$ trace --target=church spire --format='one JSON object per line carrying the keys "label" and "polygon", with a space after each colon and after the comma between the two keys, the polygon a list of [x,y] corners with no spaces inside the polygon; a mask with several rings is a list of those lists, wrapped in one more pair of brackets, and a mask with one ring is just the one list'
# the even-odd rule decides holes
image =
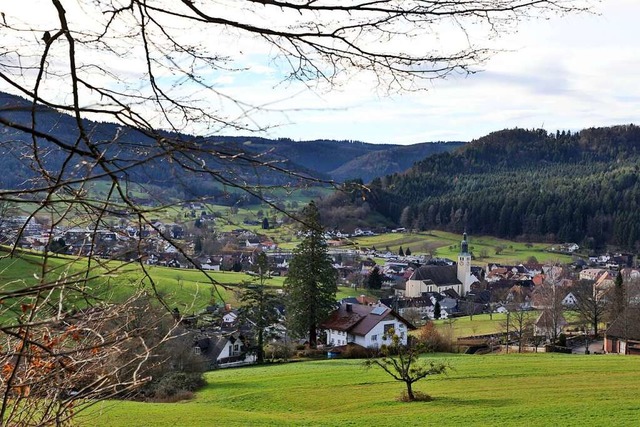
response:
{"label": "church spire", "polygon": [[466,230],[463,234],[463,239],[461,243],[461,254],[467,254],[469,253],[468,249],[467,236]]}

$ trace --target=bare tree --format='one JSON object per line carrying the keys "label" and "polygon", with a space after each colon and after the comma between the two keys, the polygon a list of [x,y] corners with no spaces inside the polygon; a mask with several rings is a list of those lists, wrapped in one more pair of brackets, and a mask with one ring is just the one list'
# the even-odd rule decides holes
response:
{"label": "bare tree", "polygon": [[[119,0],[34,0],[2,3],[0,70],[1,88],[24,98],[1,97],[0,122],[6,129],[0,142],[0,155],[12,161],[16,173],[2,175],[0,199],[30,213],[3,257],[33,257],[18,250],[32,219],[47,218],[48,236],[76,226],[84,230],[82,240],[67,242],[70,258],[54,258],[44,251],[30,279],[0,283],[0,317],[18,320],[0,327],[3,342],[0,357],[5,392],[0,415],[3,424],[62,423],[74,414],[74,402],[88,402],[144,383],[139,369],[127,370],[127,377],[100,374],[103,355],[120,351],[125,341],[138,338],[109,322],[116,316],[127,318],[128,297],[144,287],[169,309],[144,261],[151,245],[144,236],[153,231],[186,262],[197,266],[191,247],[151,221],[159,211],[177,202],[158,191],[167,182],[183,184],[183,199],[199,202],[209,194],[195,191],[213,182],[231,197],[236,190],[260,199],[279,212],[283,209],[262,196],[272,186],[291,188],[323,181],[293,170],[266,153],[251,153],[242,146],[217,144],[215,138],[188,137],[178,132],[216,135],[229,130],[252,132],[270,128],[258,118],[271,110],[267,102],[255,104],[224,91],[217,82],[223,75],[248,72],[244,43],[261,47],[258,62],[273,63],[284,81],[299,81],[322,90],[345,83],[349,77],[365,78],[382,91],[420,89],[419,80],[441,78],[453,73],[470,73],[494,52],[488,47],[475,42],[510,31],[518,20],[582,10],[577,0],[514,0],[333,2],[329,1],[259,0],[219,2]],[[124,215],[132,233],[116,254],[103,249],[101,232]],[[135,366],[153,355],[154,348],[139,340],[141,351],[126,364]],[[144,203],[136,198],[136,188],[154,184],[157,197]],[[80,393],[67,393],[82,382],[76,376],[97,371]],[[128,284],[122,275],[135,264],[143,277]],[[203,271],[220,300],[224,300],[215,279]],[[449,48],[439,41],[446,30],[448,40],[463,40]],[[115,122],[107,131],[88,120]],[[103,262],[103,257],[126,260],[120,264]],[[97,182],[104,186],[103,195],[95,195]],[[78,335],[69,327],[87,324]],[[111,294],[112,282],[118,282],[119,292]],[[81,315],[76,323],[64,324],[74,315]]]}
{"label": "bare tree", "polygon": [[566,324],[566,321],[563,314],[564,310],[564,306],[562,305],[563,295],[562,289],[552,283],[548,283],[536,288],[535,292],[537,292],[541,311],[539,316],[535,323],[536,335],[544,335],[552,345],[556,345],[560,334]]}
{"label": "bare tree", "polygon": [[390,346],[384,346],[380,349],[381,357],[368,359],[363,365],[367,368],[377,366],[384,370],[385,372],[397,381],[404,382],[406,387],[406,393],[403,393],[403,400],[407,401],[422,400],[431,400],[430,396],[423,393],[414,392],[413,387],[414,383],[430,376],[445,373],[449,366],[443,363],[418,359],[422,348],[418,343],[411,342],[406,346],[401,344],[400,337],[391,330],[388,332],[392,337]]}
{"label": "bare tree", "polygon": [[599,326],[603,321],[608,310],[608,301],[596,291],[593,281],[589,281],[581,280],[571,289],[576,299],[575,308],[582,323],[584,323],[589,328],[584,332],[589,336],[593,330],[593,335],[597,338],[599,331]]}
{"label": "bare tree", "polygon": [[534,319],[532,313],[521,308],[519,304],[513,304],[508,306],[507,305],[508,312],[508,316],[502,324],[503,329],[507,331],[507,339],[514,338],[518,341],[518,353],[522,353],[523,346],[533,334]]}

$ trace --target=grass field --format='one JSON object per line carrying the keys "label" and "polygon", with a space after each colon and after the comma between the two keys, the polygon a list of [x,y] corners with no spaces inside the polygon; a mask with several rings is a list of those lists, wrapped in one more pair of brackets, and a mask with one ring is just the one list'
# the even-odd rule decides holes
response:
{"label": "grass field", "polygon": [[[351,239],[356,246],[369,248],[374,247],[380,251],[384,250],[388,247],[391,252],[398,253],[400,246],[405,250],[410,247],[412,255],[433,252],[435,256],[456,259],[460,249],[461,235],[452,233],[437,231],[414,233],[388,233],[375,236],[361,237]],[[534,257],[540,262],[555,262],[566,263],[572,260],[570,256],[547,252],[545,250],[549,245],[542,243],[531,243],[530,248],[526,243],[499,239],[487,236],[469,236],[469,249],[476,257],[473,263],[477,265],[485,265],[489,262],[509,263],[507,264],[525,262],[529,257]],[[495,248],[499,246],[503,248],[501,254],[496,254]],[[484,248],[488,256],[483,258],[479,257]]]}
{"label": "grass field", "polygon": [[640,414],[640,396],[636,390],[640,376],[640,358],[603,355],[514,354],[477,356],[441,355],[435,356],[454,367],[448,374],[419,382],[413,387],[434,397],[432,402],[401,403],[395,400],[404,386],[378,370],[364,370],[359,360],[331,360],[214,371],[207,374],[208,385],[190,401],[171,404],[156,404],[129,402],[105,402],[84,413],[81,425],[85,427],[101,426],[334,426],[556,426],[637,425]]}
{"label": "grass field", "polygon": [[505,331],[504,323],[506,320],[506,314],[495,313],[491,316],[487,314],[474,315],[472,319],[468,316],[456,318],[449,320],[436,320],[435,324],[439,331],[444,332],[450,328],[454,330],[450,336],[454,338],[497,333]]}
{"label": "grass field", "polygon": [[[246,283],[254,281],[255,277],[246,274],[226,271],[211,271],[208,278],[203,272],[196,270],[150,266],[146,269],[156,285],[156,289],[170,305],[178,307],[183,313],[194,313],[204,309],[214,298],[217,303],[231,303],[233,307],[237,306],[237,296],[235,291],[242,289]],[[126,265],[116,261],[109,261],[109,267],[119,269],[107,279],[102,277],[105,268],[97,268],[92,271],[89,285],[94,287],[96,294],[110,300],[119,301],[123,300],[142,287],[150,290],[149,279],[144,279],[139,265],[135,264]],[[16,289],[36,282],[35,276],[42,276],[41,265],[42,259],[40,255],[23,254],[20,258],[0,258],[0,290]],[[49,258],[47,278],[51,280],[57,277],[82,271],[86,266],[86,260],[63,256]],[[358,295],[363,293],[368,295],[368,291],[360,289],[356,291],[347,287],[338,287],[337,299]],[[266,280],[265,284],[274,289],[282,289],[285,277],[274,276]],[[212,296],[212,278],[216,283],[229,287],[218,286]]]}

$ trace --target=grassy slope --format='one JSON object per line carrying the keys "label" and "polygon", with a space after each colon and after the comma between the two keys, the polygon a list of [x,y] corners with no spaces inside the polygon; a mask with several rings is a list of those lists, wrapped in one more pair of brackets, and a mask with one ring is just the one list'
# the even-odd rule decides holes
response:
{"label": "grassy slope", "polygon": [[[201,272],[196,270],[178,269],[162,267],[148,267],[148,271],[156,284],[158,292],[172,304],[178,307],[185,313],[194,312],[204,309],[211,299],[211,281]],[[117,274],[112,275],[111,279],[105,280],[100,277],[101,269],[96,269],[92,275],[96,278],[90,282],[104,297],[118,301],[124,299],[141,286],[148,286],[148,279],[140,283],[141,273],[139,265],[128,265],[121,268]],[[0,258],[0,289],[12,289],[22,287],[26,283],[33,284],[36,280],[34,275],[41,276],[40,255],[25,255],[21,258],[8,259]],[[237,301],[234,289],[242,288],[244,283],[250,282],[256,278],[243,273],[213,271],[208,274],[218,283],[229,286],[228,290],[218,286],[219,294],[215,294],[216,301],[228,302],[235,306]],[[67,272],[71,273],[81,271],[85,261],[66,257],[50,257],[49,261],[50,277],[56,277]],[[337,297],[339,299],[363,293],[367,294],[366,290],[356,290],[339,287]],[[266,281],[267,285],[275,289],[283,288],[284,277],[273,277]],[[123,266],[117,262],[110,262],[110,267]]]}
{"label": "grassy slope", "polygon": [[94,408],[83,418],[85,426],[199,426],[222,425],[229,426],[252,425],[392,426],[527,425],[636,425],[640,410],[640,398],[637,393],[637,382],[640,377],[640,358],[612,356],[593,356],[531,354],[472,356],[456,355],[436,356],[449,362],[455,368],[449,374],[420,382],[414,388],[431,394],[436,400],[428,403],[400,403],[395,400],[403,386],[378,370],[364,371],[359,361],[337,360],[215,371],[207,374],[209,385],[191,401],[173,404],[151,404],[128,402],[108,402]]}
{"label": "grassy slope", "polygon": [[[505,314],[494,313],[491,318],[489,314],[474,315],[472,319],[468,316],[456,318],[451,322],[447,320],[439,320],[435,321],[436,327],[442,332],[447,332],[449,328],[453,328],[451,336],[455,338],[460,337],[465,337],[475,335],[481,335],[497,333],[505,331],[504,323],[507,319]],[[537,313],[532,312],[532,316],[537,316]]]}
{"label": "grassy slope", "polygon": [[[376,236],[357,238],[353,240],[358,246],[367,247],[375,246],[378,251],[384,250],[387,246],[396,254],[401,246],[405,249],[410,248],[413,256],[435,248],[436,256],[449,258],[455,260],[460,250],[461,235],[453,233],[438,231],[415,233],[389,233]],[[549,245],[542,243],[533,243],[532,248],[527,248],[524,243],[499,239],[487,236],[469,236],[469,247],[476,257],[474,264],[485,265],[489,262],[509,263],[524,262],[533,255],[539,262],[571,262],[571,257],[543,251]],[[503,246],[505,250],[499,255],[495,255],[495,248],[499,245]],[[486,249],[487,257],[480,260],[479,256],[482,249]]]}

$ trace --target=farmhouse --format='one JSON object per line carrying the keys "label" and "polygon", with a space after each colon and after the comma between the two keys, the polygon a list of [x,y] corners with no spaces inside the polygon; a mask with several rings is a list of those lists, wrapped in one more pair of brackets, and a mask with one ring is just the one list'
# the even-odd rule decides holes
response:
{"label": "farmhouse", "polygon": [[328,320],[320,326],[326,330],[327,340],[327,346],[339,346],[349,344],[356,344],[366,348],[377,348],[384,344],[391,344],[390,330],[400,337],[402,345],[406,345],[408,330],[416,328],[390,308],[382,304],[374,306],[356,305],[348,303],[342,305],[332,313]]}

